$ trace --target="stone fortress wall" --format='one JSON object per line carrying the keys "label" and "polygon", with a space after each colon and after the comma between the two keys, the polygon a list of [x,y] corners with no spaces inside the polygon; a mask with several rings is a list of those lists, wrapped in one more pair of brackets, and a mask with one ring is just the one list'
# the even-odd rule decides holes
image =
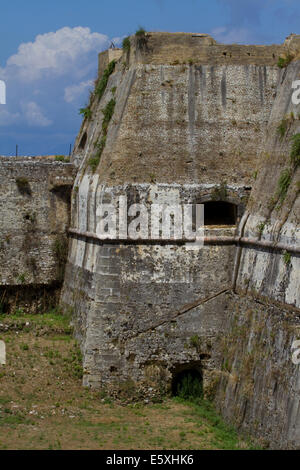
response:
{"label": "stone fortress wall", "polygon": [[[291,345],[297,335],[299,323],[299,220],[297,171],[294,175],[282,207],[275,200],[283,163],[288,164],[290,147],[288,136],[279,144],[277,127],[289,109],[291,78],[297,76],[292,63],[286,70],[277,66],[277,59],[299,51],[299,37],[291,36],[280,46],[256,46],[220,45],[207,35],[148,33],[141,39],[130,37],[130,51],[114,50],[117,61],[100,101],[95,94],[90,104],[91,117],[83,122],[73,153],[73,162],[80,167],[75,181],[76,193],[72,202],[71,241],[61,305],[73,309],[77,336],[81,342],[84,359],[84,385],[102,387],[117,395],[131,389],[134,396],[151,396],[171,388],[177,375],[188,369],[198,370],[203,376],[204,395],[213,398],[226,419],[240,427],[261,436],[274,447],[299,446],[299,370],[291,361]],[[188,253],[182,243],[157,243],[146,240],[102,242],[97,236],[97,208],[101,202],[112,202],[119,194],[126,195],[129,201],[150,205],[156,201],[200,203],[232,203],[237,209],[237,219],[232,226],[222,224],[222,220],[206,227],[204,248]],[[90,159],[97,156],[97,145],[103,136],[103,121],[105,109],[111,100],[115,100],[114,111],[105,136],[105,146],[95,168],[91,168]],[[109,51],[99,55],[99,80],[112,59]],[[262,211],[262,207],[269,207],[273,195],[274,209]],[[293,132],[297,132],[298,119],[294,121]],[[285,253],[287,246],[291,249],[287,261]]]}
{"label": "stone fortress wall", "polygon": [[64,265],[67,252],[66,235],[69,224],[70,208],[70,196],[75,174],[75,170],[72,164],[56,162],[52,159],[33,157],[0,157],[0,212],[1,216],[0,235],[0,298],[1,310],[5,313],[12,313],[21,308],[27,311],[44,311],[49,307],[57,304],[63,276]]}
{"label": "stone fortress wall", "polygon": [[[178,374],[185,370],[197,370],[202,377],[205,396],[212,398],[227,420],[239,427],[260,436],[274,448],[300,447],[300,369],[291,362],[291,346],[300,331],[299,264],[299,168],[293,169],[284,199],[279,202],[278,183],[283,171],[290,168],[290,137],[299,131],[298,110],[291,105],[291,82],[299,77],[299,61],[294,61],[281,70],[277,65],[278,58],[299,53],[299,36],[291,35],[282,45],[264,46],[221,45],[207,35],[179,33],[147,33],[142,39],[130,37],[130,50],[111,49],[99,55],[99,84],[109,63],[116,61],[100,100],[96,93],[92,96],[87,117],[83,122],[76,141],[70,164],[4,159],[0,162],[1,212],[5,215],[2,238],[2,292],[18,292],[19,300],[9,297],[8,310],[22,298],[25,286],[40,294],[40,288],[58,291],[62,271],[56,254],[69,226],[69,251],[61,297],[61,308],[73,313],[76,336],[80,340],[84,364],[84,385],[104,388],[115,395],[131,392],[134,397],[152,397],[170,390]],[[120,195],[127,197],[128,203],[143,202],[148,208],[154,203],[204,203],[207,211],[213,206],[214,217],[206,224],[204,248],[188,251],[183,240],[164,242],[152,240],[98,240],[99,204],[117,201]],[[280,140],[276,128],[291,112],[286,133]],[[28,179],[29,190],[16,184],[16,178]],[[109,122],[105,124],[105,113],[109,106],[114,106]],[[235,218],[229,222],[223,216],[229,207]],[[70,222],[68,206],[73,183]]]}

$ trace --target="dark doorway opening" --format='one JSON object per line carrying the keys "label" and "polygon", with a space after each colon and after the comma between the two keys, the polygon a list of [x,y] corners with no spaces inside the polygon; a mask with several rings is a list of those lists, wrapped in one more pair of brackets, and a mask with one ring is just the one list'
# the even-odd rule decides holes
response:
{"label": "dark doorway opening", "polygon": [[1,301],[0,304],[0,316],[1,314],[5,314],[9,313],[9,303],[4,301]]}
{"label": "dark doorway opening", "polygon": [[202,374],[196,369],[188,369],[182,370],[178,373],[174,373],[172,381],[172,396],[178,396],[185,399],[196,398],[201,398],[203,395],[203,381]]}
{"label": "dark doorway opening", "polygon": [[231,203],[222,201],[212,201],[204,203],[204,226],[210,225],[219,226],[227,225],[231,226],[236,225],[237,219],[237,206]]}
{"label": "dark doorway opening", "polygon": [[79,146],[80,149],[84,149],[85,145],[86,145],[87,137],[87,133],[85,132],[82,137],[80,141]]}

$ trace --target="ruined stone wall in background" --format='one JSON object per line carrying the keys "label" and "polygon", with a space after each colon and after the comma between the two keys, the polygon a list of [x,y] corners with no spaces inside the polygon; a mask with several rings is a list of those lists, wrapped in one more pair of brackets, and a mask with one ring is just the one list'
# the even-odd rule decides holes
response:
{"label": "ruined stone wall in background", "polygon": [[64,265],[67,254],[67,241],[66,234],[69,226],[70,210],[70,195],[75,173],[73,165],[34,157],[30,158],[0,157],[0,212],[1,216],[0,237],[0,299],[1,307],[4,312],[13,312],[19,308],[32,312],[38,309],[42,310],[50,305],[56,305],[58,298],[59,288],[63,279]]}

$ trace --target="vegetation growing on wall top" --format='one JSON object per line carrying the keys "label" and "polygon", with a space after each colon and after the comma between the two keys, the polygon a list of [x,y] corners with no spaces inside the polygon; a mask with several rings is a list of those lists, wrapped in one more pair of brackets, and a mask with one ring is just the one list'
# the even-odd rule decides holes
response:
{"label": "vegetation growing on wall top", "polygon": [[56,155],[55,157],[55,161],[66,163],[69,163],[70,161],[69,157],[67,157],[63,155]]}
{"label": "vegetation growing on wall top", "polygon": [[144,28],[141,27],[136,31],[135,36],[137,40],[137,47],[139,48],[144,48],[142,47],[146,46],[147,42],[146,32]]}
{"label": "vegetation growing on wall top", "polygon": [[290,54],[288,54],[284,57],[279,57],[278,59],[277,66],[280,68],[284,68],[293,60],[294,56]]}
{"label": "vegetation growing on wall top", "polygon": [[130,39],[129,35],[128,37],[124,38],[122,43],[122,47],[125,52],[129,52],[131,47]]}

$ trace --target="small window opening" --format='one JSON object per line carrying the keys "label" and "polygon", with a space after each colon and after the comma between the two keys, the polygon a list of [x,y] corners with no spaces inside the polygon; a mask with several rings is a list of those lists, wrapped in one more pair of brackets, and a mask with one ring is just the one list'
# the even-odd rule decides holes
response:
{"label": "small window opening", "polygon": [[225,225],[232,226],[236,225],[237,219],[237,206],[231,203],[222,201],[212,201],[204,203],[204,225],[215,226],[221,226]]}

